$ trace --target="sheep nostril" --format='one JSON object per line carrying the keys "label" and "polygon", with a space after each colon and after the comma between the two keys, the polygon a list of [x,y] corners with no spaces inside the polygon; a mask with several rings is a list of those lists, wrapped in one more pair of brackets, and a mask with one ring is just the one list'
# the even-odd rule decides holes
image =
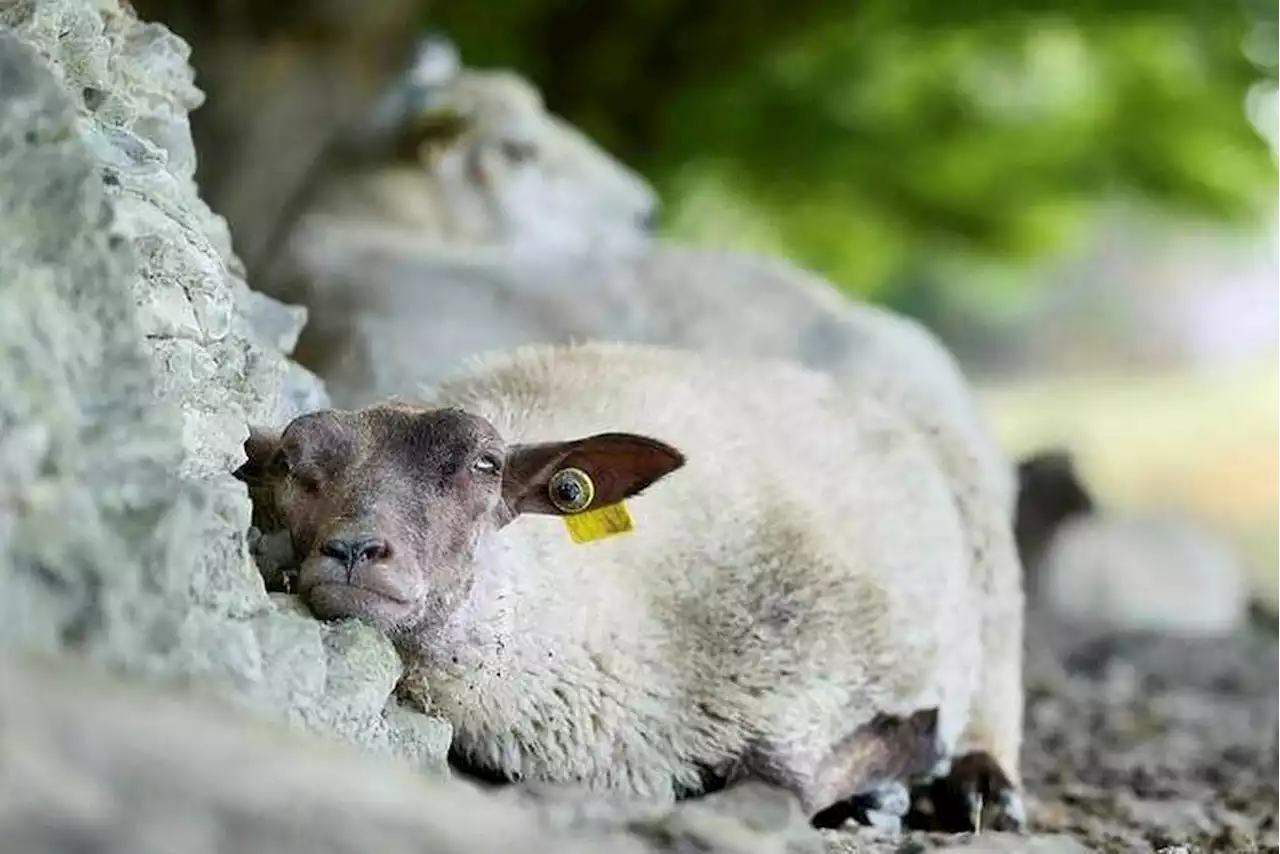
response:
{"label": "sheep nostril", "polygon": [[384,540],[377,538],[371,538],[362,543],[358,551],[358,559],[372,562],[385,559],[389,556],[389,547]]}
{"label": "sheep nostril", "polygon": [[362,562],[382,560],[390,555],[389,545],[381,538],[364,536],[360,537],[333,538],[324,543],[320,550],[321,554],[339,561],[345,566],[350,568]]}

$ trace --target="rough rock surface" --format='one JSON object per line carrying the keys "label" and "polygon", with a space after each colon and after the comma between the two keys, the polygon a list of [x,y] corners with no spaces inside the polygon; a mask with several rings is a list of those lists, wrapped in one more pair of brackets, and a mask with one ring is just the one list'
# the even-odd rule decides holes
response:
{"label": "rough rock surface", "polygon": [[698,851],[725,854],[823,854],[822,840],[806,825],[797,802],[773,789],[755,787],[670,808],[598,808],[588,817],[535,799],[490,796],[469,785],[413,774],[399,765],[310,740],[278,728],[237,720],[210,702],[161,696],[112,683],[98,674],[57,662],[0,660],[0,850],[25,854],[60,854],[69,850],[128,852],[229,852],[428,854],[505,854],[512,851],[575,854],[649,854]]}
{"label": "rough rock surface", "polygon": [[441,767],[449,733],[442,721],[387,712],[388,697],[399,671],[399,659],[383,637],[360,626],[327,626],[272,604],[245,548],[250,506],[243,486],[232,478],[249,420],[287,417],[301,398],[323,400],[321,389],[282,355],[297,335],[302,315],[250,292],[240,276],[224,225],[197,197],[187,114],[201,99],[191,79],[185,44],[161,26],[143,24],[115,3],[68,2],[0,4],[0,294],[0,634],[6,645],[49,651],[71,650],[124,674],[211,686],[242,705],[314,730]]}

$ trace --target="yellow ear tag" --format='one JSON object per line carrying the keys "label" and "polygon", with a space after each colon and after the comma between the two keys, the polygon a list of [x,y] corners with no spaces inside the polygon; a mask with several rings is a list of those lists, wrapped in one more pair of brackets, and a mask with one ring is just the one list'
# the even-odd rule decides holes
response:
{"label": "yellow ear tag", "polygon": [[565,468],[556,472],[548,483],[548,496],[553,505],[566,515],[562,517],[573,543],[582,544],[631,531],[634,525],[624,502],[590,509],[595,496],[594,484],[588,473],[576,468]]}
{"label": "yellow ear tag", "polygon": [[565,524],[574,543],[581,544],[631,531],[633,527],[632,519],[624,502],[617,503],[578,514],[564,517]]}

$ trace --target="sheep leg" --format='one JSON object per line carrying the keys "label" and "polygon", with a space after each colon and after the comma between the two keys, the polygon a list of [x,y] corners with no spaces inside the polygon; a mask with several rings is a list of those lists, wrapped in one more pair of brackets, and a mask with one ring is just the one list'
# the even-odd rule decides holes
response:
{"label": "sheep leg", "polygon": [[938,737],[937,709],[932,708],[904,716],[880,714],[834,746],[802,789],[801,799],[817,826],[837,826],[850,817],[864,824],[891,827],[898,825],[911,806],[906,784],[928,775],[944,757]]}
{"label": "sheep leg", "polygon": [[934,782],[924,790],[934,813],[927,823],[937,829],[950,832],[978,832],[984,830],[1025,831],[1027,823],[1018,764],[1022,732],[1021,633],[1009,630],[1022,625],[1015,615],[1004,625],[988,627],[986,650],[987,663],[969,722],[961,736],[950,768],[939,768]]}
{"label": "sheep leg", "polygon": [[982,656],[979,680],[967,721],[954,750],[955,761],[950,769],[941,769],[930,796],[935,810],[947,816],[941,829],[959,832],[986,830],[1023,830],[1027,827],[1019,763],[1024,726],[1023,647],[1025,597],[1015,549],[1006,524],[999,519],[991,519],[987,538],[979,550],[980,565],[984,567],[980,637]]}
{"label": "sheep leg", "polygon": [[913,806],[913,813],[908,816],[908,824],[930,830],[958,833],[979,832],[989,830],[1023,832],[1027,823],[1020,788],[1010,778],[1001,766],[988,752],[976,751],[961,756],[953,762],[949,773],[925,786]]}
{"label": "sheep leg", "polygon": [[961,735],[955,751],[956,763],[946,777],[958,786],[949,791],[963,793],[970,818],[965,825],[976,831],[984,829],[1024,831],[1027,825],[1019,763],[1023,734],[1024,694],[1022,681],[1023,649],[1023,596],[1016,579],[1005,579],[1005,589],[995,591],[988,603],[983,625],[983,670],[968,723]]}

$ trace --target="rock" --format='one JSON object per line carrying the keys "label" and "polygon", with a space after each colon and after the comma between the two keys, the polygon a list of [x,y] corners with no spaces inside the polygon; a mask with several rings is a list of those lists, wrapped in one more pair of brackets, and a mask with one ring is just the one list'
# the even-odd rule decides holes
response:
{"label": "rock", "polygon": [[[288,354],[293,352],[306,321],[308,311],[303,307],[284,304],[255,290],[245,290],[241,305],[246,315],[246,320],[259,338],[269,343],[282,353]],[[319,378],[296,362],[288,361],[281,391],[283,418],[290,419],[300,414],[328,408],[332,405],[328,394]]]}
{"label": "rock", "polygon": [[818,854],[823,848],[791,797],[765,787],[749,787],[730,808],[728,796],[642,813],[618,809],[611,817],[572,825],[554,819],[538,801],[490,795],[464,782],[409,773],[404,767],[255,720],[192,695],[171,696],[122,684],[64,660],[0,657],[0,850],[37,854],[55,854],[68,850],[237,852],[427,854],[504,854],[509,851],[581,854],[654,854],[699,851],[708,854]]}
{"label": "rock", "polygon": [[898,835],[881,834],[861,829],[851,832],[825,832],[826,854],[922,854],[933,851],[949,854],[1089,854],[1092,850],[1069,836],[1061,834],[1037,834],[987,833],[951,836],[917,833]]}
{"label": "rock", "polygon": [[498,793],[496,800],[509,801],[537,811],[543,826],[560,833],[603,832],[623,827],[662,850],[736,853],[741,854],[824,854],[823,837],[809,825],[795,797],[774,787],[756,783],[746,783],[699,798],[672,804],[612,794],[593,793],[585,789],[529,783],[510,787]]}
{"label": "rock", "polygon": [[283,354],[292,352],[297,343],[299,335],[305,325],[307,313],[304,307],[286,305],[254,290],[248,290],[242,304],[249,323],[261,340],[268,342]]}
{"label": "rock", "polygon": [[243,710],[438,770],[443,769],[448,724],[396,709],[390,694],[401,664],[388,643],[359,627],[327,626],[273,606],[245,548],[251,512],[244,487],[229,474],[242,461],[247,422],[288,417],[303,397],[324,392],[284,356],[295,340],[302,315],[246,288],[224,224],[197,196],[187,112],[200,103],[182,41],[161,26],[143,23],[117,2],[52,1],[0,5],[0,365],[0,641],[5,647],[77,655],[128,678],[197,686]]}
{"label": "rock", "polygon": [[742,785],[700,799],[683,802],[659,822],[649,824],[644,830],[662,840],[675,840],[677,850],[718,850],[748,852],[776,851],[780,854],[822,854],[825,848],[822,838],[809,824],[797,800],[772,787],[761,785]]}
{"label": "rock", "polygon": [[949,841],[942,849],[953,854],[1089,854],[1090,849],[1070,837],[1056,834],[1025,837],[1006,833],[989,833],[966,839]]}

